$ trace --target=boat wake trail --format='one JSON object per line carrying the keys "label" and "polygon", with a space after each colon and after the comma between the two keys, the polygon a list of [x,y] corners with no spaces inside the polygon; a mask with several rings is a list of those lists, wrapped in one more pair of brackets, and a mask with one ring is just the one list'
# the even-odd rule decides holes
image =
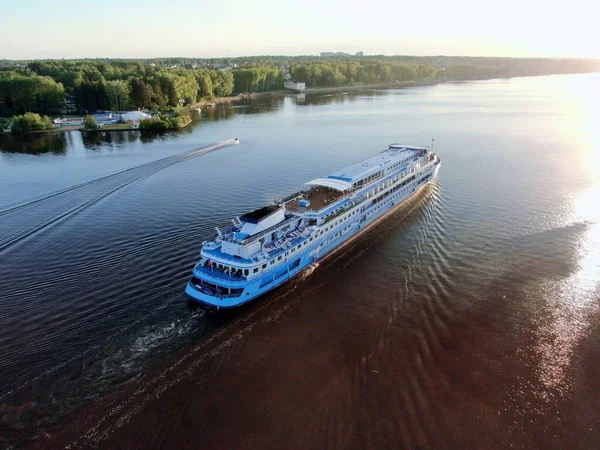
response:
{"label": "boat wake trail", "polygon": [[2,223],[0,230],[0,252],[47,227],[99,201],[120,189],[172,165],[234,144],[236,140],[230,139],[204,147],[177,154],[144,164],[58,191],[43,197],[0,211],[0,219]]}

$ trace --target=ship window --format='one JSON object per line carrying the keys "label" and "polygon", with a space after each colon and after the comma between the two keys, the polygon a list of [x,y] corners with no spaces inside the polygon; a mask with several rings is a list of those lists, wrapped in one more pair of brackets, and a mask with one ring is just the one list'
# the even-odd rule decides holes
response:
{"label": "ship window", "polygon": [[271,260],[270,263],[270,265],[273,265],[275,262],[275,260]]}
{"label": "ship window", "polygon": [[264,270],[267,266],[267,264],[263,264],[262,267]]}
{"label": "ship window", "polygon": [[253,273],[257,273],[258,272],[258,268],[254,268],[253,271]]}
{"label": "ship window", "polygon": [[249,269],[244,269],[244,274],[247,276],[249,273]]}
{"label": "ship window", "polygon": [[282,257],[281,254],[278,258],[279,262],[282,258]]}

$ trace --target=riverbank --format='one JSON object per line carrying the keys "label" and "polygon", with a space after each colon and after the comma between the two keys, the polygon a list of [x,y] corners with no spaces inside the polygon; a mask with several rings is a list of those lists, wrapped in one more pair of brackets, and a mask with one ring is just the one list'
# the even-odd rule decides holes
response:
{"label": "riverbank", "polygon": [[[189,112],[199,109],[205,109],[213,107],[218,104],[231,103],[247,99],[251,99],[274,96],[283,96],[303,94],[321,94],[363,91],[378,89],[398,89],[449,83],[463,83],[475,81],[480,81],[503,78],[520,78],[514,77],[485,76],[487,77],[469,78],[451,78],[437,79],[417,80],[393,83],[382,83],[360,84],[331,87],[322,87],[308,88],[303,91],[295,91],[287,89],[263,92],[249,93],[211,99],[205,99],[188,106],[186,108]],[[49,130],[25,132],[25,134],[72,131],[76,130],[97,132],[98,131],[133,131],[138,130],[126,124],[117,124],[113,125],[108,125],[96,130],[84,130],[82,126],[66,126]],[[182,129],[191,123],[190,119],[186,124],[176,128],[168,128],[171,130]],[[5,131],[0,134],[10,134],[10,131]],[[528,75],[534,77],[537,75]]]}
{"label": "riverbank", "polygon": [[288,90],[278,90],[274,91],[271,91],[252,93],[241,94],[233,96],[219,97],[209,100],[208,99],[197,102],[188,107],[192,110],[198,108],[212,107],[220,103],[230,103],[232,102],[250,98],[257,98],[272,95],[292,94],[295,92]]}
{"label": "riverbank", "polygon": [[308,88],[302,91],[296,91],[288,89],[245,94],[234,96],[222,97],[209,100],[203,100],[190,106],[190,109],[211,107],[221,103],[227,103],[247,99],[258,98],[273,95],[293,95],[302,94],[329,93],[378,89],[386,89],[405,88],[419,86],[427,86],[442,83],[446,80],[423,80],[421,81],[410,81],[394,83],[382,83],[362,84],[348,85],[332,87],[324,87]]}
{"label": "riverbank", "polygon": [[329,93],[338,92],[355,91],[377,89],[390,89],[432,85],[441,83],[444,81],[436,80],[424,80],[422,81],[412,81],[393,83],[380,83],[356,85],[351,85],[335,87],[312,88],[308,88],[303,91],[297,93],[305,93],[309,94],[316,93]]}
{"label": "riverbank", "polygon": [[128,124],[113,124],[109,125],[106,125],[102,127],[94,129],[86,129],[83,127],[76,127],[74,128],[82,132],[91,132],[114,131],[134,131],[137,129]]}
{"label": "riverbank", "polygon": [[[391,83],[358,84],[332,87],[322,87],[308,88],[303,91],[295,91],[287,89],[263,92],[249,93],[211,99],[205,99],[185,107],[190,111],[208,108],[216,106],[217,104],[230,103],[246,99],[252,99],[273,96],[284,96],[288,95],[330,93],[380,89],[395,89],[434,85],[448,82],[473,81],[489,79],[487,77],[467,80],[453,79],[436,80],[430,79]],[[117,124],[113,125],[107,125],[102,128],[95,130],[86,130],[81,126],[68,126],[47,130],[26,133],[40,133],[70,131],[76,130],[96,132],[99,131],[134,131],[137,129],[125,124]],[[191,120],[186,123],[186,124],[176,128],[169,128],[172,130],[184,128],[190,124]],[[10,133],[6,130],[3,134]]]}
{"label": "riverbank", "polygon": [[[56,133],[71,131],[80,131],[86,133],[93,133],[110,131],[111,132],[136,131],[142,131],[138,128],[131,127],[131,124],[113,124],[109,125],[106,125],[100,128],[94,129],[86,129],[82,126],[65,126],[47,130],[30,131],[17,134],[37,134],[58,132]],[[192,123],[192,119],[190,119],[180,126],[168,128],[168,130],[172,130],[183,129]],[[16,134],[7,131],[0,134]]]}

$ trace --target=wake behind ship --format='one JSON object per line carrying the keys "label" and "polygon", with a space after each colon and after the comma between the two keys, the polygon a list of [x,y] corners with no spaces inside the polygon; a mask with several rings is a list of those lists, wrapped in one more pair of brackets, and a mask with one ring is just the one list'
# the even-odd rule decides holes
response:
{"label": "wake behind ship", "polygon": [[241,305],[280,285],[366,229],[370,224],[396,208],[406,199],[437,176],[441,159],[429,147],[392,144],[383,152],[329,175],[306,183],[307,188],[271,205],[253,211],[233,220],[233,226],[217,229],[215,240],[203,243],[200,260],[195,267],[185,291],[195,301],[218,308],[229,308]]}

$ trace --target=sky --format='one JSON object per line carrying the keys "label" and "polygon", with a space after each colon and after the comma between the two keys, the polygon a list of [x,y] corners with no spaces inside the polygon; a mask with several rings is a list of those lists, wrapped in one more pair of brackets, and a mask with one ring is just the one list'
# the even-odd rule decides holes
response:
{"label": "sky", "polygon": [[555,0],[505,0],[498,2],[475,0],[414,0],[407,2],[396,0],[307,0],[292,2],[281,0],[102,0],[98,1],[34,0],[11,2],[9,7],[4,5],[0,4],[2,19],[0,29],[0,59],[69,58],[141,58],[175,56],[196,57],[228,57],[258,55],[314,55],[324,51],[363,52],[367,54],[443,55],[537,57],[600,57],[600,29],[595,20],[600,6],[590,0],[559,2]]}

